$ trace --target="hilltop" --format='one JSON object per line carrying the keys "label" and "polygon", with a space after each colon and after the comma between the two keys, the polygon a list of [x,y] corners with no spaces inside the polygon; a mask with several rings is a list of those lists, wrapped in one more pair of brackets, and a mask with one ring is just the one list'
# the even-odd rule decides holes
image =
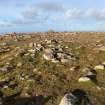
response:
{"label": "hilltop", "polygon": [[[34,33],[13,33],[0,36],[0,83],[1,99],[3,98],[5,100],[5,104],[8,105],[15,105],[13,104],[19,105],[18,101],[19,103],[20,101],[21,105],[27,105],[22,101],[26,99],[29,99],[25,101],[27,102],[31,100],[33,101],[33,97],[37,97],[39,96],[43,97],[37,102],[41,102],[41,99],[43,99],[43,104],[46,105],[59,105],[60,102],[65,93],[74,91],[75,89],[79,89],[84,91],[87,95],[93,105],[105,105],[105,33],[103,32],[47,32],[43,33],[38,32]],[[40,105],[40,103],[38,103],[34,105]],[[35,104],[30,104],[33,105]]]}

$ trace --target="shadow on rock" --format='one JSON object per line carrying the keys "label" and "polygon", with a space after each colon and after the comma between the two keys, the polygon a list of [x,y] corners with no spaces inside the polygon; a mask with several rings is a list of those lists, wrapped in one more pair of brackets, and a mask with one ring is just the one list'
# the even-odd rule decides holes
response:
{"label": "shadow on rock", "polygon": [[29,98],[21,98],[17,99],[14,105],[44,105],[44,97],[40,95],[41,96],[36,96]]}
{"label": "shadow on rock", "polygon": [[42,95],[30,97],[22,97],[16,98],[16,94],[14,98],[14,94],[13,96],[2,98],[0,98],[0,105],[43,105],[51,98],[49,97],[44,98]]}

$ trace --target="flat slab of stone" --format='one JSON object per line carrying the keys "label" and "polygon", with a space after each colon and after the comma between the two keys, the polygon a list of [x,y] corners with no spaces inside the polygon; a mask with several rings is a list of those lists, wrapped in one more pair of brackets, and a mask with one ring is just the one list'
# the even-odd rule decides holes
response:
{"label": "flat slab of stone", "polygon": [[96,70],[104,70],[105,69],[104,65],[98,65],[93,68]]}
{"label": "flat slab of stone", "polygon": [[80,77],[78,81],[79,82],[86,82],[91,81],[91,79],[87,77]]}

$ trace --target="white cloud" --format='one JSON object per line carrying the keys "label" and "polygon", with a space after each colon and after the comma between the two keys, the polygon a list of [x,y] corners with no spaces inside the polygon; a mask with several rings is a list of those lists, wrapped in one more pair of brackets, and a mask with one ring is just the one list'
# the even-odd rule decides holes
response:
{"label": "white cloud", "polygon": [[91,10],[87,10],[85,14],[87,15],[85,16],[88,16],[94,19],[99,20],[105,20],[105,9],[100,10],[90,9]]}
{"label": "white cloud", "polygon": [[83,18],[85,19],[90,18],[94,20],[100,21],[105,20],[105,9],[98,10],[96,9],[90,9],[84,10],[73,8],[75,9],[68,9],[65,13],[66,18],[73,19],[77,19],[80,18],[78,19]]}
{"label": "white cloud", "polygon": [[62,4],[53,2],[44,2],[40,3],[36,5],[35,6],[42,10],[52,12],[63,12],[65,9]]}
{"label": "white cloud", "polygon": [[53,18],[56,22],[57,20],[66,19],[82,19],[87,20],[88,18],[91,19],[98,21],[102,21],[103,20],[104,22],[105,18],[105,9],[99,9],[101,10],[94,9],[90,9],[84,10],[76,8],[72,8],[66,9],[65,8],[62,4],[59,3],[43,2],[38,4],[33,5],[27,10],[26,10],[21,13],[19,18],[13,20],[8,22],[4,22],[4,21],[0,23],[0,27],[10,27],[20,25],[18,26],[23,25],[30,25],[39,24],[46,23],[48,19],[49,20],[51,21],[53,21],[49,19]]}
{"label": "white cloud", "polygon": [[10,22],[6,21],[0,21],[0,28],[8,27],[12,27],[14,25]]}
{"label": "white cloud", "polygon": [[51,13],[49,14],[53,13],[62,12],[64,13],[64,8],[62,4],[52,3],[48,2],[45,2],[41,3],[34,5],[27,10],[26,9],[23,13],[22,11],[21,18],[17,19],[11,23],[18,25],[31,24],[39,23],[43,23],[47,21],[47,19],[49,19],[51,15],[48,14]]}
{"label": "white cloud", "polygon": [[70,9],[65,12],[65,16],[68,18],[72,18],[73,19],[82,17],[82,15],[83,15],[81,10],[76,8],[72,8],[74,9]]}
{"label": "white cloud", "polygon": [[87,9],[89,10],[85,11],[85,15],[88,16],[89,16],[93,17],[98,15],[98,11],[95,9]]}
{"label": "white cloud", "polygon": [[102,9],[98,15],[98,19],[103,20],[105,20],[105,9]]}

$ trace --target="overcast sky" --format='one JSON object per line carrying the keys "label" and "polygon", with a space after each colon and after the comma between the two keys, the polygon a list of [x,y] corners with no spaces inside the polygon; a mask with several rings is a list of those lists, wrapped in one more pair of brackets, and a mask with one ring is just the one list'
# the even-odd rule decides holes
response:
{"label": "overcast sky", "polygon": [[105,31],[105,0],[0,0],[0,33],[11,32],[29,32],[42,31],[46,31],[51,29],[57,31]]}

